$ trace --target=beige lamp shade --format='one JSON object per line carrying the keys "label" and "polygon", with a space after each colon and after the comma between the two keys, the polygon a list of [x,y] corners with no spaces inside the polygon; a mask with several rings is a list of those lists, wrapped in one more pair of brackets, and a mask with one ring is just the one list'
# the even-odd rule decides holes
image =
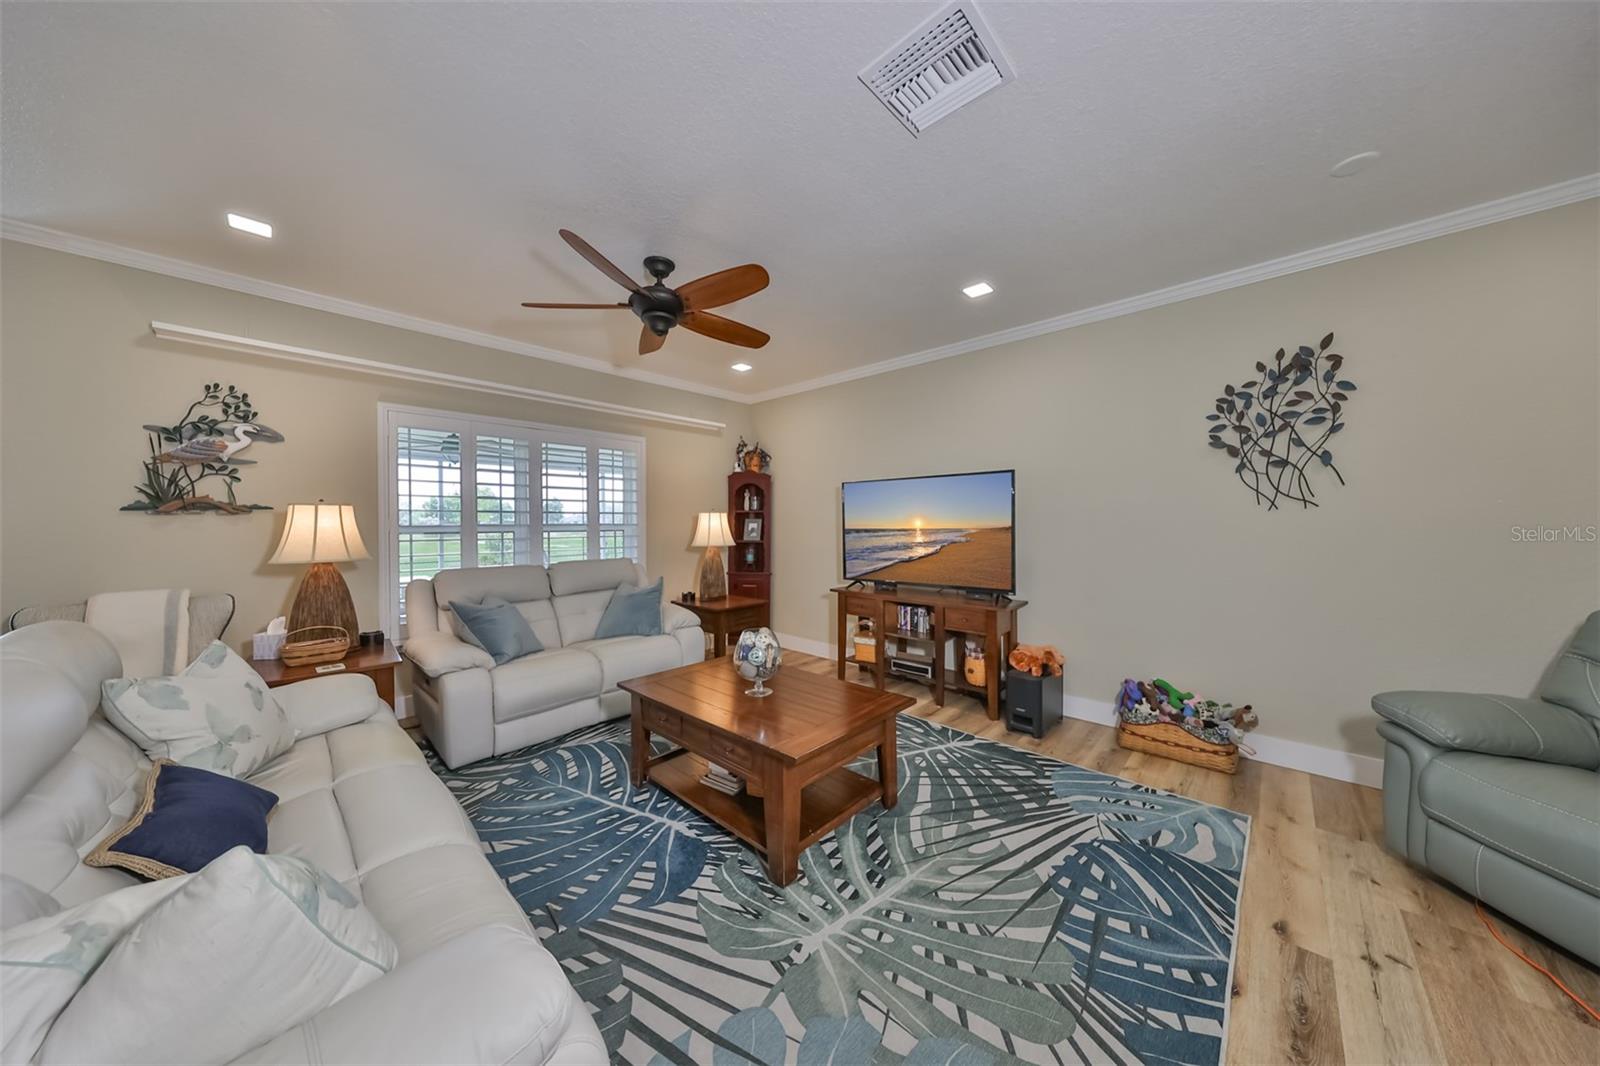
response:
{"label": "beige lamp shade", "polygon": [[696,529],[690,547],[701,548],[720,548],[733,546],[735,541],[725,512],[701,512],[698,516]]}
{"label": "beige lamp shade", "polygon": [[294,564],[346,562],[370,557],[361,536],[352,505],[319,502],[314,504],[289,504],[281,538],[269,564]]}

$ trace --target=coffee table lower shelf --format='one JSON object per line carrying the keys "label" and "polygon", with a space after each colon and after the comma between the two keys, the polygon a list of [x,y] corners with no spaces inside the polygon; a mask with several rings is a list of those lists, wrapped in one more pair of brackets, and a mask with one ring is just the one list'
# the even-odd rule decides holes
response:
{"label": "coffee table lower shelf", "polygon": [[[653,760],[648,771],[650,780],[763,854],[768,852],[764,802],[745,793],[729,795],[705,785],[700,779],[707,771],[707,760],[684,749]],[[806,848],[879,798],[880,782],[842,767],[827,772],[803,788],[801,798],[799,850]]]}

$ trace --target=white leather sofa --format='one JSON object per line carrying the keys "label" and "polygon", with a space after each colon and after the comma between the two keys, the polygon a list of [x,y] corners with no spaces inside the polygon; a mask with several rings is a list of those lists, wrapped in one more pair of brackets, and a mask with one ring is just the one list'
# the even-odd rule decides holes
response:
{"label": "white leather sofa", "polygon": [[[314,679],[273,690],[300,735],[293,748],[249,778],[281,799],[269,822],[269,852],[289,852],[316,862],[360,898],[399,945],[400,962],[393,971],[240,1058],[249,1063],[605,1063],[602,1037],[559,964],[543,947],[488,861],[466,816],[364,676]],[[0,636],[0,874],[0,925],[11,926],[137,883],[130,873],[84,865],[81,858],[129,817],[150,764],[138,747],[113,728],[98,711],[101,680],[121,676],[121,662],[108,639],[81,622],[47,621]]]}
{"label": "white leather sofa", "polygon": [[[663,600],[661,635],[594,639],[599,620],[619,584],[647,584],[643,570],[630,560],[596,560],[559,563],[548,568],[528,565],[443,571],[432,579],[415,579],[406,588],[407,635],[401,649],[413,666],[414,712],[441,759],[451,768],[502,754],[628,713],[630,700],[618,682],[703,660],[704,633],[694,613]],[[496,666],[488,653],[454,636],[450,601],[476,602],[492,594],[516,606],[546,650]]]}

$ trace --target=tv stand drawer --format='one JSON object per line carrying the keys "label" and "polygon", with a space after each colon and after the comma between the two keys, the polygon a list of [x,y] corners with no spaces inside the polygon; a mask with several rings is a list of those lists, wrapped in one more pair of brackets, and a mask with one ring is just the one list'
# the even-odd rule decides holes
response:
{"label": "tv stand drawer", "polygon": [[847,594],[845,600],[845,610],[847,614],[871,617],[875,622],[879,622],[884,609],[883,601],[869,596],[853,594]]}
{"label": "tv stand drawer", "polygon": [[944,612],[944,628],[973,633],[987,633],[987,619],[990,613],[978,609],[959,607],[947,607]]}

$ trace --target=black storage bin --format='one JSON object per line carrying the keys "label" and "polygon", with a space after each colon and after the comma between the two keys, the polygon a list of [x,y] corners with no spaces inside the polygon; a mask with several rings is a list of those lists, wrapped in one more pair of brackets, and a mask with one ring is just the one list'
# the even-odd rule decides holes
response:
{"label": "black storage bin", "polygon": [[1040,739],[1044,732],[1060,720],[1064,701],[1063,676],[1059,674],[1035,677],[1030,673],[1014,670],[1007,672],[1005,705],[1007,729],[1029,734]]}

